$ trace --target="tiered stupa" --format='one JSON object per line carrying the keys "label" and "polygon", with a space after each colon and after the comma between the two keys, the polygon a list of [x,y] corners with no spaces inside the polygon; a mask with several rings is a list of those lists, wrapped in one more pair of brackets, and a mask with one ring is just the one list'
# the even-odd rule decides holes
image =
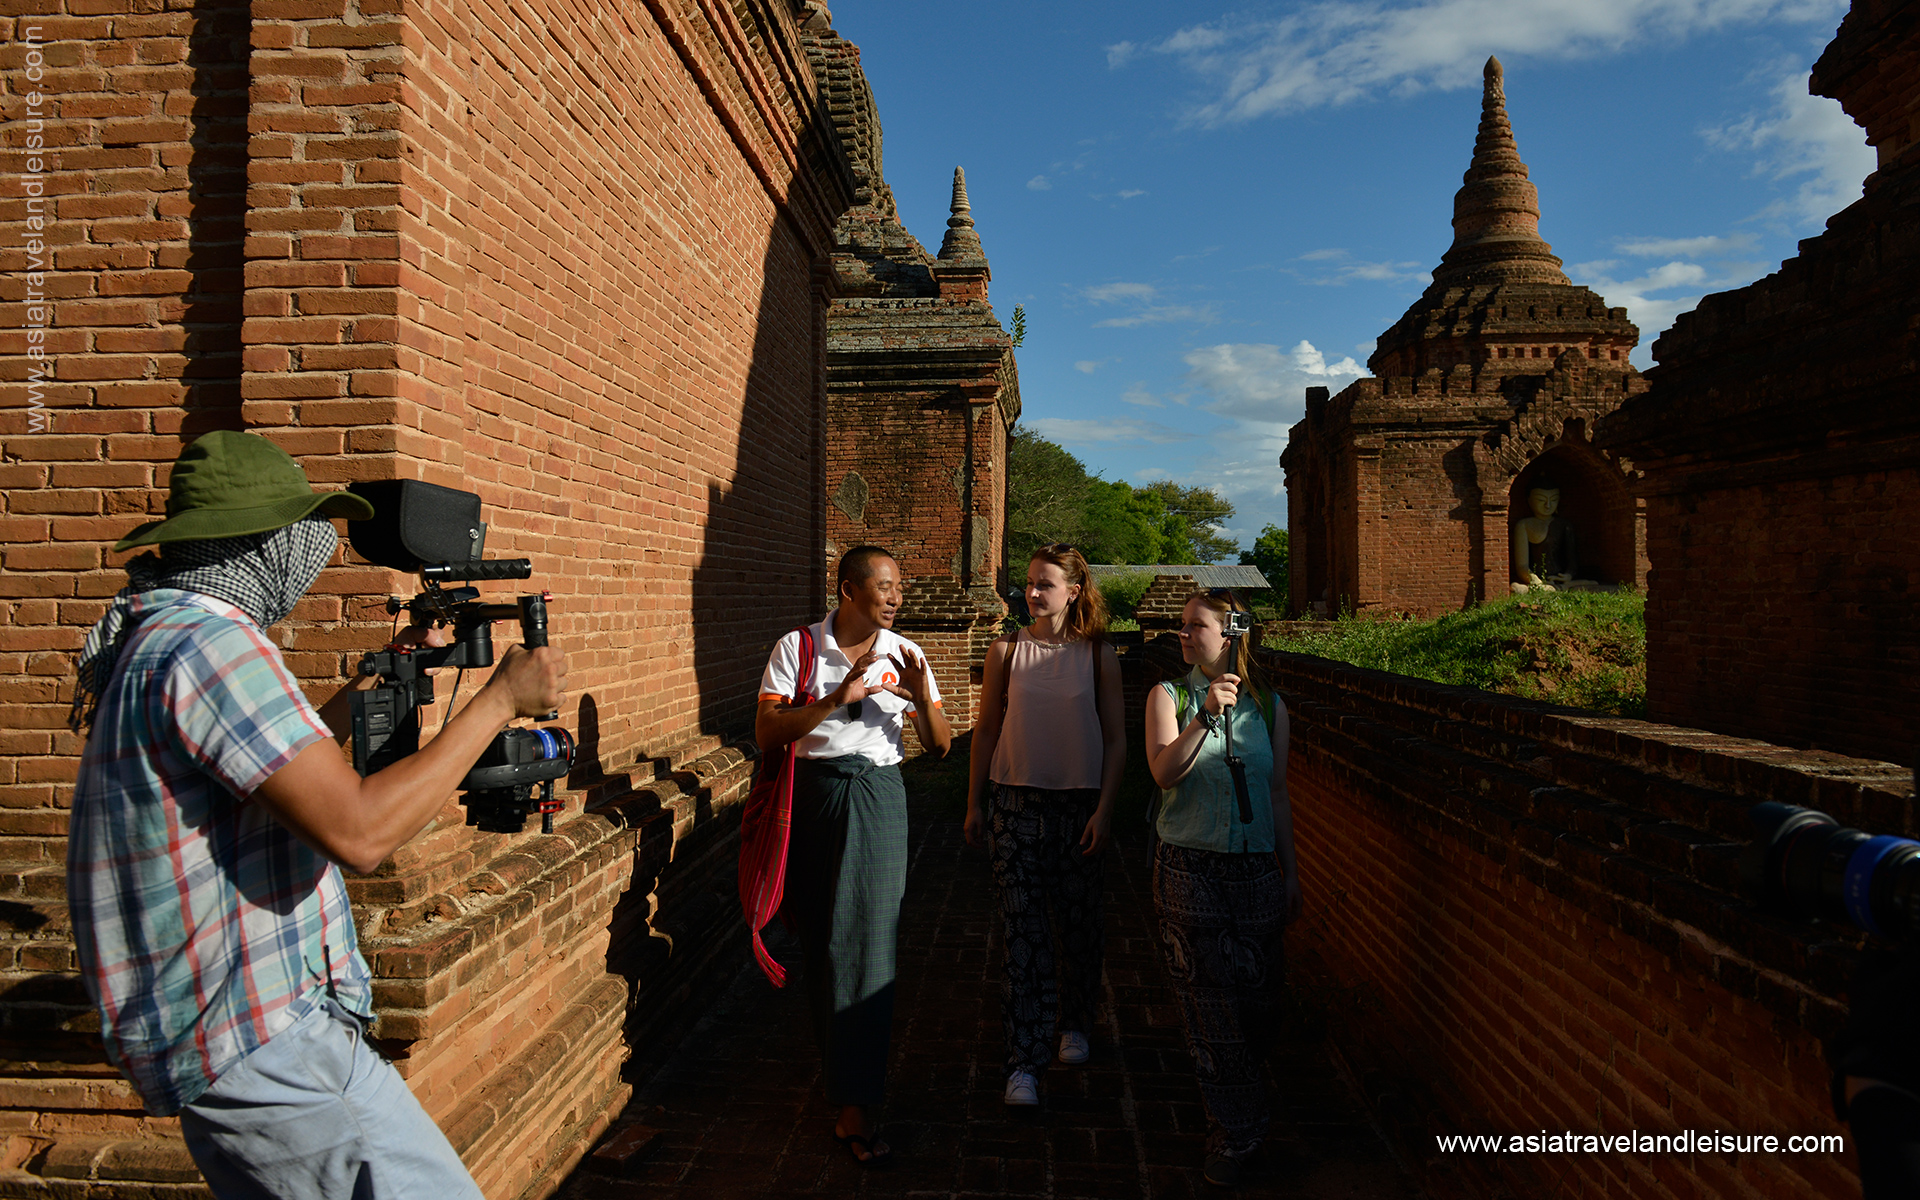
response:
{"label": "tiered stupa", "polygon": [[1510,592],[1512,521],[1528,515],[1527,490],[1546,481],[1561,491],[1560,515],[1578,530],[1582,576],[1601,583],[1639,582],[1645,573],[1639,524],[1626,483],[1627,465],[1595,452],[1588,439],[1593,423],[1646,386],[1627,358],[1638,339],[1637,326],[1590,289],[1572,284],[1539,232],[1539,200],[1513,136],[1498,59],[1488,59],[1475,153],[1454,202],[1454,238],[1427,290],[1378,341],[1365,377],[1329,400],[1325,388],[1307,389],[1307,418],[1294,426],[1282,463],[1289,493],[1292,609],[1303,614],[1367,611],[1432,615]]}

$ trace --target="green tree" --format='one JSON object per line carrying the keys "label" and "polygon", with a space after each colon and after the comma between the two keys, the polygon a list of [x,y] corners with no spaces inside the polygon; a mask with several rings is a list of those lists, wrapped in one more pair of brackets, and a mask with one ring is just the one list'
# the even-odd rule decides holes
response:
{"label": "green tree", "polygon": [[1220,532],[1220,526],[1234,517],[1234,505],[1207,488],[1186,488],[1165,480],[1142,488],[1088,474],[1083,463],[1066,449],[1018,425],[1009,435],[1006,553],[1015,575],[1036,547],[1055,542],[1073,542],[1091,562],[1121,564],[1184,564],[1221,562],[1237,551],[1238,545]]}
{"label": "green tree", "polygon": [[1151,564],[1163,561],[1164,541],[1160,527],[1164,514],[1159,500],[1123,482],[1094,479],[1087,488],[1081,548],[1089,561],[1120,564]]}
{"label": "green tree", "polygon": [[1239,551],[1238,543],[1221,532],[1220,527],[1236,515],[1233,504],[1210,489],[1203,487],[1184,487],[1164,479],[1139,490],[1152,496],[1159,502],[1163,563],[1216,563]]}
{"label": "green tree", "polygon": [[1251,550],[1242,551],[1239,556],[1240,564],[1258,567],[1273,588],[1278,601],[1284,609],[1287,602],[1289,583],[1289,531],[1269,523],[1262,529]]}
{"label": "green tree", "polygon": [[1016,305],[1012,315],[1010,339],[1013,347],[1018,348],[1023,345],[1027,330],[1026,317],[1023,305]]}
{"label": "green tree", "polygon": [[1081,543],[1087,536],[1088,495],[1091,488],[1105,485],[1089,478],[1082,463],[1067,450],[1022,426],[1017,426],[1009,433],[1006,551],[1009,564],[1023,564],[1038,546],[1059,541]]}

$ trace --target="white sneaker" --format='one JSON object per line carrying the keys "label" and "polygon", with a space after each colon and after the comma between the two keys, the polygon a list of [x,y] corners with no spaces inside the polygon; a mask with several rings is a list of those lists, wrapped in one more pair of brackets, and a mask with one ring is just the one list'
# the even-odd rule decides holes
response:
{"label": "white sneaker", "polygon": [[1090,1056],[1090,1045],[1088,1037],[1083,1033],[1076,1031],[1066,1031],[1061,1034],[1058,1055],[1058,1061],[1063,1064],[1070,1065],[1084,1064]]}
{"label": "white sneaker", "polygon": [[1037,1079],[1031,1074],[1023,1071],[1015,1071],[1010,1074],[1007,1081],[1004,1097],[1004,1103],[1009,1106],[1037,1106],[1039,1102]]}

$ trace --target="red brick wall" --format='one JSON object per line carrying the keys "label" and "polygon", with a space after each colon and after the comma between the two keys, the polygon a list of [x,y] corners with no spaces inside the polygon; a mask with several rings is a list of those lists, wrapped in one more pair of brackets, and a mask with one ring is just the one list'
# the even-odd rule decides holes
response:
{"label": "red brick wall", "polygon": [[[971,728],[978,700],[974,679],[987,644],[999,632],[999,604],[981,608],[995,584],[1003,551],[1006,425],[997,405],[953,404],[951,398],[907,393],[835,392],[827,400],[826,489],[834,497],[825,514],[830,556],[828,587],[840,554],[859,544],[878,544],[892,552],[906,580],[906,598],[895,628],[926,652],[943,695],[943,707],[956,735]],[[918,739],[909,734],[910,752],[918,752]]]}
{"label": "red brick wall", "polygon": [[1423,1115],[1401,1132],[1426,1163],[1435,1195],[1487,1196],[1502,1184],[1518,1195],[1833,1196],[1856,1191],[1851,1156],[1552,1156],[1437,1160],[1430,1135],[1457,1132],[1646,1132],[1835,1133],[1819,1040],[1837,1029],[1848,954],[1832,932],[1754,918],[1736,896],[1736,848],[1748,833],[1743,809],[1763,798],[1818,805],[1844,822],[1912,836],[1916,827],[1910,776],[1864,763],[1637,722],[1595,718],[1293,656],[1275,656],[1276,673],[1294,716],[1289,778],[1309,917],[1290,938],[1309,995],[1335,999],[1337,1036],[1381,1088]]}
{"label": "red brick wall", "polygon": [[1912,619],[1920,582],[1920,536],[1909,516],[1920,486],[1920,410],[1911,401],[1920,382],[1912,314],[1920,308],[1920,240],[1913,237],[1920,204],[1920,160],[1905,117],[1920,99],[1920,14],[1909,5],[1857,3],[1813,71],[1813,91],[1838,99],[1882,153],[1860,200],[1835,215],[1775,273],[1747,287],[1707,296],[1656,343],[1652,388],[1601,425],[1597,441],[1631,457],[1643,475],[1651,572],[1647,603],[1649,711],[1662,719],[1911,765],[1920,751],[1920,630]]}
{"label": "red brick wall", "polygon": [[1920,640],[1914,632],[1914,595],[1920,591],[1920,531],[1907,517],[1920,503],[1920,471],[1909,467],[1815,479],[1780,480],[1755,486],[1649,497],[1649,550],[1656,570],[1647,608],[1649,715],[1797,746],[1815,746],[1910,765],[1920,756]]}
{"label": "red brick wall", "polygon": [[860,475],[869,496],[857,520],[836,503],[826,511],[828,538],[838,553],[862,543],[879,543],[891,551],[907,580],[961,579],[966,566],[963,549],[969,514],[967,464],[969,406],[956,406],[935,395],[834,393],[827,402],[827,426],[834,431],[826,448],[825,485],[830,494],[838,492],[850,471]]}
{"label": "red brick wall", "polygon": [[[184,437],[238,424],[242,215],[245,187],[247,22],[244,15],[209,11],[127,12],[77,6],[74,14],[0,18],[6,43],[0,55],[8,79],[6,165],[15,178],[37,159],[44,193],[33,205],[13,187],[0,205],[7,227],[0,288],[12,314],[0,338],[0,370],[7,381],[0,430],[6,439],[0,543],[6,624],[0,632],[0,859],[16,862],[59,862],[77,742],[64,728],[73,652],[124,580],[103,547],[144,518],[153,488]],[[43,360],[28,358],[29,294],[50,299]],[[43,149],[28,151],[29,87],[39,90]],[[29,410],[29,373],[50,365],[52,380],[30,388],[44,413]],[[44,61],[41,80],[26,79],[28,53]]]}
{"label": "red brick wall", "polygon": [[[61,158],[48,186],[56,194],[52,433],[28,432],[22,384],[8,383],[0,681],[8,716],[0,795],[0,896],[10,902],[0,1019],[49,1049],[29,1088],[0,1077],[0,1121],[56,1158],[100,1151],[102,1137],[129,1136],[163,1157],[177,1149],[104,1065],[72,964],[60,866],[77,743],[63,728],[75,649],[125,575],[103,547],[165,504],[166,465],[197,432],[244,424],[288,448],[322,487],[358,478],[421,477],[482,494],[492,557],[532,557],[536,587],[554,592],[552,640],[571,660],[564,721],[583,741],[557,836],[472,834],[456,806],[373,876],[350,882],[382,1012],[378,1033],[491,1196],[548,1190],[623,1100],[623,1044],[696,988],[704,966],[733,939],[731,815],[748,776],[740,754],[721,746],[747,729],[766,649],[821,597],[824,265],[836,216],[849,200],[787,3],[640,5],[621,12],[439,0],[257,0],[248,16],[114,12],[42,21]],[[336,564],[275,635],[310,694],[329,694],[389,627],[365,602],[416,585],[384,570]],[[0,346],[11,382],[27,375],[19,325]]]}
{"label": "red brick wall", "polygon": [[1389,439],[1377,462],[1379,590],[1367,611],[1435,615],[1465,608],[1480,599],[1477,586],[1484,552],[1470,440],[1457,438],[1425,439]]}
{"label": "red brick wall", "polygon": [[[1307,912],[1287,937],[1293,987],[1308,1015],[1326,1018],[1334,1043],[1427,1194],[1438,1196],[1828,1197],[1858,1194],[1853,1153],[1837,1155],[1438,1155],[1435,1136],[1456,1134],[1629,1133],[1845,1134],[1830,1112],[1820,1040],[1838,1030],[1855,942],[1842,931],[1755,917],[1738,896],[1738,847],[1749,834],[1745,808],[1768,799],[1817,807],[1856,827],[1911,836],[1920,830],[1910,773],[1876,764],[1642,722],[1598,717],[1295,655],[1267,658],[1290,711],[1293,747],[1287,770]],[[1168,635],[1124,652],[1130,700],[1179,665],[1177,646]]]}

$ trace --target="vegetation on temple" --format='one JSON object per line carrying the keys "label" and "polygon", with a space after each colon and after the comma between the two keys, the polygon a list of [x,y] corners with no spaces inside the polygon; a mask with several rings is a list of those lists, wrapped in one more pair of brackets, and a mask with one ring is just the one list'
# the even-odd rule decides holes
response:
{"label": "vegetation on temple", "polygon": [[1644,597],[1637,594],[1566,592],[1511,597],[1429,620],[1395,621],[1346,616],[1318,630],[1268,636],[1267,648],[1334,659],[1360,666],[1627,717],[1644,717],[1646,688]]}

